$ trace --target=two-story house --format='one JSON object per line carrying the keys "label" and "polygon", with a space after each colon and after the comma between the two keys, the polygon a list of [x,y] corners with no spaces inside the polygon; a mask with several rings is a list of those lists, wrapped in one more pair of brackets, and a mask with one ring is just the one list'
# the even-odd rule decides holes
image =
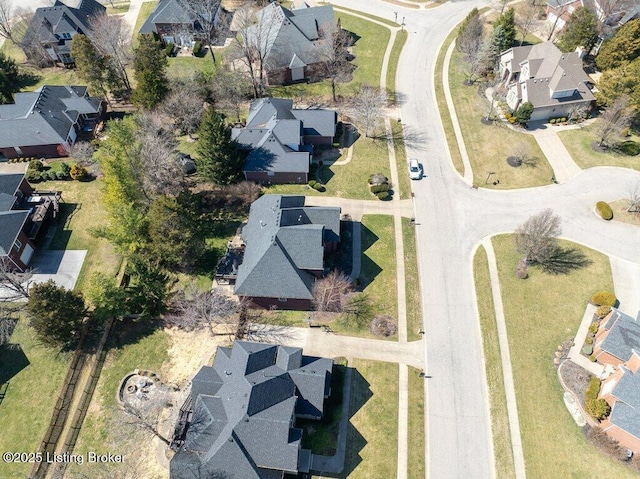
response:
{"label": "two-story house", "polygon": [[106,7],[94,0],[65,0],[64,4],[61,0],[55,0],[54,6],[37,8],[24,35],[25,53],[28,57],[36,57],[40,63],[44,58],[53,63],[60,63],[66,66],[74,66],[74,60],[71,56],[71,40],[75,34],[83,34],[92,40],[91,22],[100,15],[106,15]]}
{"label": "two-story house", "polygon": [[562,52],[550,41],[538,44],[511,48],[501,53],[499,68],[502,84],[507,90],[506,100],[511,109],[516,110],[522,103],[530,102],[534,108],[531,121],[542,120],[552,117],[569,117],[572,111],[579,106],[589,110],[596,100],[589,86],[590,79],[583,69],[582,61],[577,52],[567,53]]}

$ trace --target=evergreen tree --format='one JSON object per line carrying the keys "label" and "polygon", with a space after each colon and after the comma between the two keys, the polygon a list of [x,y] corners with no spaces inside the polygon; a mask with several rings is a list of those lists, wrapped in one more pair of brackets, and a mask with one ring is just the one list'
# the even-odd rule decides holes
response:
{"label": "evergreen tree", "polygon": [[93,94],[97,94],[106,95],[107,89],[107,77],[106,73],[107,63],[102,55],[96,50],[91,42],[85,35],[78,34],[73,37],[71,44],[71,54],[75,61],[78,76],[88,85]]}
{"label": "evergreen tree", "polygon": [[168,91],[168,81],[166,75],[166,70],[168,63],[167,57],[161,43],[149,34],[139,35],[139,44],[134,50],[134,75],[137,83],[137,87],[133,93],[132,99],[134,103],[146,108],[151,109],[160,103]]}
{"label": "evergreen tree", "polygon": [[0,104],[9,103],[13,103],[13,93],[19,91],[19,84],[20,76],[18,68],[14,60],[6,56],[4,52],[0,51]]}
{"label": "evergreen tree", "polygon": [[613,37],[606,41],[600,48],[596,61],[598,67],[602,70],[606,70],[618,67],[625,63],[631,62],[640,56],[640,19],[635,19],[630,21],[620,28]]}
{"label": "evergreen tree", "polygon": [[512,47],[516,39],[515,12],[513,8],[511,7],[498,17],[494,24],[494,28],[492,38],[495,47],[500,53]]}
{"label": "evergreen tree", "polygon": [[598,89],[596,96],[599,105],[604,106],[609,106],[613,104],[616,99],[623,95],[629,96],[629,105],[636,113],[640,113],[640,57],[631,62],[623,64],[616,68],[604,72],[597,85]]}
{"label": "evergreen tree", "polygon": [[498,59],[503,51],[505,51],[504,45],[508,43],[508,39],[504,28],[502,25],[497,25],[492,31],[491,36],[488,47],[489,50],[488,55],[490,62],[492,68],[496,66]]}
{"label": "evergreen tree", "polygon": [[204,113],[199,130],[196,161],[199,175],[205,180],[222,185],[234,183],[240,176],[243,161],[237,150],[236,142],[231,139],[231,130],[226,123],[224,116],[210,107]]}
{"label": "evergreen tree", "polygon": [[580,7],[574,11],[568,21],[560,35],[557,45],[562,51],[571,52],[575,50],[578,46],[582,46],[589,52],[592,48],[597,38],[597,18],[591,11],[584,7]]}
{"label": "evergreen tree", "polygon": [[26,309],[30,326],[34,328],[40,339],[44,343],[51,346],[63,346],[72,343],[78,336],[82,327],[82,323],[86,310],[85,304],[81,293],[72,291],[56,285],[52,279],[45,283],[31,285],[30,294]]}

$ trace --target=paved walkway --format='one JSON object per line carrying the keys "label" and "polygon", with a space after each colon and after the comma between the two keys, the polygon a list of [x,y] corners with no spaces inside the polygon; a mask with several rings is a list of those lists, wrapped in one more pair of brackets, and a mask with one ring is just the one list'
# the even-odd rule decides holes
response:
{"label": "paved walkway", "polygon": [[581,350],[588,333],[589,327],[593,321],[593,318],[597,308],[594,305],[588,304],[577,332],[574,340],[574,344],[570,349],[568,356],[569,359],[591,373],[599,377],[603,374],[604,368],[601,364],[592,362],[586,357],[581,354]]}
{"label": "paved walkway", "polygon": [[515,473],[516,479],[522,479],[526,478],[526,472],[519,423],[515,391],[507,332],[495,255],[490,238],[485,238],[482,242],[487,254],[493,300],[497,326],[501,358],[503,376],[507,405],[507,409],[510,428],[511,441],[514,460]]}
{"label": "paved walkway", "polygon": [[560,139],[555,129],[548,124],[542,123],[530,123],[530,130],[536,141],[553,169],[555,178],[558,183],[564,183],[581,172],[581,168],[577,165]]}
{"label": "paved walkway", "polygon": [[358,200],[335,197],[319,196],[306,196],[306,204],[312,206],[338,206],[342,208],[343,213],[349,213],[354,220],[360,221],[364,214],[375,214],[392,215],[397,214],[403,217],[411,218],[414,214],[412,200],[387,201],[371,200]]}
{"label": "paved walkway", "polygon": [[131,2],[128,10],[122,17],[124,21],[130,28],[133,36],[135,34],[134,30],[141,7],[144,0],[131,0]]}
{"label": "paved walkway", "polygon": [[640,264],[610,256],[610,261],[614,286],[614,291],[620,303],[620,310],[634,317],[640,309]]}

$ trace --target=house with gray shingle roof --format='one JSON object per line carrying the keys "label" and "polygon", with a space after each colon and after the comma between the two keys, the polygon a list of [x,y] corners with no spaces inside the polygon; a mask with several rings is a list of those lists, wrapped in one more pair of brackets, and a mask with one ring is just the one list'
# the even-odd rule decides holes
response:
{"label": "house with gray shingle roof", "polygon": [[610,415],[599,424],[604,432],[625,447],[640,454],[640,372],[640,313],[634,318],[612,307],[611,313],[601,321],[596,336],[593,353],[598,362],[606,366],[606,371],[612,373],[602,381],[599,393],[599,397],[605,400],[611,408]]}
{"label": "house with gray shingle roof", "polygon": [[186,413],[179,421],[173,445],[179,449],[170,461],[170,479],[190,479],[204,477],[223,477],[249,479],[281,479],[286,474],[308,473],[311,465],[311,451],[301,447],[302,430],[295,427],[296,418],[322,419],[324,411],[324,401],[330,394],[331,373],[333,363],[331,359],[306,356],[302,354],[302,349],[270,344],[236,341],[232,348],[218,347],[212,366],[205,366],[193,377],[191,394],[183,409]]}
{"label": "house with gray shingle roof", "polygon": [[305,206],[305,196],[271,195],[264,195],[252,204],[247,224],[242,229],[242,238],[245,244],[244,256],[239,266],[234,292],[255,307],[302,310],[312,310],[313,287],[316,280],[324,274],[324,262],[326,253],[334,251],[340,240],[340,207],[327,207]]}
{"label": "house with gray shingle roof", "polygon": [[[66,67],[74,65],[74,60],[71,56],[71,39],[77,34],[85,34],[91,41],[92,35],[90,24],[93,19],[100,15],[106,15],[106,7],[95,0],[55,0],[53,6],[37,8],[24,35],[24,43],[29,46],[25,49],[26,56],[40,59],[46,55],[52,63],[63,63]],[[44,51],[45,55],[40,54]]]}
{"label": "house with gray shingle roof", "polygon": [[33,92],[15,93],[15,104],[0,105],[0,158],[33,157],[55,157],[66,156],[83,129],[92,129],[106,110],[106,102],[101,98],[88,96],[87,86],[56,86],[46,85]]}
{"label": "house with gray shingle roof", "polygon": [[[160,0],[150,15],[143,24],[138,33],[143,34],[157,34],[166,45],[172,43],[176,45],[192,47],[196,40],[201,40],[205,37],[202,26],[194,9],[187,8],[182,0]],[[221,12],[221,2],[218,2],[217,9],[214,15],[214,24],[216,26]],[[207,22],[210,17],[208,16],[209,12],[203,12],[206,16]]]}
{"label": "house with gray shingle roof", "polygon": [[263,98],[252,102],[246,125],[242,127],[235,127],[232,131],[232,139],[237,141],[239,148],[248,152],[243,168],[243,172],[247,180],[263,183],[306,183],[308,179],[309,167],[313,158],[314,146],[322,145],[331,146],[336,131],[337,113],[331,110],[315,109],[294,109],[292,99]]}
{"label": "house with gray shingle roof", "polygon": [[506,99],[510,108],[515,111],[525,102],[530,102],[534,108],[530,121],[543,120],[552,117],[569,117],[574,108],[581,107],[587,110],[593,106],[595,99],[589,85],[590,79],[583,69],[582,61],[577,52],[562,53],[552,42],[548,41],[538,44],[511,48],[501,54],[499,68],[503,86],[507,89]]}
{"label": "house with gray shingle roof", "polygon": [[272,85],[283,84],[310,79],[315,79],[322,76],[321,72],[323,32],[332,27],[335,22],[333,9],[331,5],[311,7],[304,2],[297,3],[292,9],[285,8],[277,2],[273,2],[256,13],[257,23],[247,30],[247,35],[254,36],[248,41],[261,45],[265,55],[265,61],[267,76],[267,82]]}

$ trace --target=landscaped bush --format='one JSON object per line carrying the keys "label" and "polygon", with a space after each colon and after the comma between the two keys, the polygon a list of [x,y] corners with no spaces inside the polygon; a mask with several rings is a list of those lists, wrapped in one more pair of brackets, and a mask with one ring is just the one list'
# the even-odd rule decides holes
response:
{"label": "landscaped bush", "polygon": [[381,183],[383,184],[375,185],[371,186],[371,193],[376,194],[381,192],[385,192],[390,190],[390,187],[388,183]]}
{"label": "landscaped bush", "polygon": [[193,47],[193,51],[192,51],[194,56],[199,56],[202,52],[202,42],[198,41],[196,41]]}
{"label": "landscaped bush", "polygon": [[640,143],[630,140],[629,140],[620,144],[618,148],[623,154],[630,156],[637,156],[640,152]]}
{"label": "landscaped bush", "polygon": [[41,181],[42,181],[42,176],[41,172],[34,170],[29,169],[26,174],[26,178],[29,183],[37,183]]}
{"label": "landscaped bush", "polygon": [[376,173],[369,176],[368,183],[371,185],[379,185],[384,183],[388,183],[388,178],[381,173]]}
{"label": "landscaped bush", "polygon": [[71,167],[70,174],[71,178],[75,180],[82,181],[86,179],[88,174],[87,170],[83,167],[76,164],[75,164]]}
{"label": "landscaped bush", "polygon": [[166,55],[170,57],[174,55],[173,54],[175,46],[173,43],[168,43],[165,48],[165,51]]}
{"label": "landscaped bush", "polygon": [[593,345],[589,344],[585,344],[582,348],[582,353],[587,356],[590,356],[593,352]]}
{"label": "landscaped bush", "polygon": [[602,319],[603,318],[611,311],[611,306],[606,305],[602,305],[597,308],[596,313],[597,316]]}
{"label": "landscaped bush", "polygon": [[589,385],[585,393],[585,408],[587,413],[591,415],[594,419],[599,420],[604,419],[610,412],[610,407],[604,399],[598,399],[597,397],[600,387],[601,381],[595,376],[590,379]]}
{"label": "landscaped bush", "polygon": [[594,334],[596,334],[598,330],[599,326],[599,322],[595,321],[591,323],[591,324],[589,327],[589,333]]}
{"label": "landscaped bush", "polygon": [[55,173],[56,177],[56,180],[64,180],[69,179],[70,176],[69,175],[65,175],[62,171],[59,171]]}
{"label": "landscaped bush", "polygon": [[377,192],[376,197],[380,200],[386,200],[390,199],[390,195],[391,196],[389,191],[382,191],[378,193]]}
{"label": "landscaped bush", "polygon": [[596,203],[596,211],[600,217],[606,220],[611,220],[613,217],[613,212],[611,208],[607,203],[603,201],[600,201]]}
{"label": "landscaped bush", "polygon": [[374,317],[370,324],[370,330],[374,335],[379,336],[386,337],[390,337],[396,334],[397,328],[396,324],[393,318],[389,315],[379,315]]}
{"label": "landscaped bush", "polygon": [[64,162],[60,164],[60,169],[58,173],[62,173],[62,178],[57,178],[60,179],[66,179],[70,178],[71,166]]}
{"label": "landscaped bush", "polygon": [[534,110],[533,104],[529,102],[524,102],[518,109],[515,113],[514,117],[517,122],[521,123],[525,123],[529,121]]}
{"label": "landscaped bush", "polygon": [[317,183],[317,181],[315,180],[312,180],[308,181],[308,186],[312,187],[313,188]]}
{"label": "landscaped bush", "polygon": [[528,278],[528,265],[527,261],[523,257],[518,263],[516,271],[516,277],[520,279],[524,279]]}
{"label": "landscaped bush", "polygon": [[40,172],[44,169],[44,166],[41,161],[36,159],[29,160],[29,164],[28,168],[35,171]]}
{"label": "landscaped bush", "polygon": [[559,120],[563,123],[566,123],[567,122],[567,118],[566,117],[563,117]]}
{"label": "landscaped bush", "polygon": [[601,291],[594,294],[591,299],[591,303],[597,306],[608,306],[610,307],[615,305],[617,300],[616,296],[612,293],[607,291]]}
{"label": "landscaped bush", "polygon": [[555,124],[556,120],[554,118],[550,118],[552,119],[549,119],[549,123],[551,124]]}
{"label": "landscaped bush", "polygon": [[319,183],[317,183],[313,186],[314,190],[315,190],[319,192],[325,192],[326,190],[325,186]]}

